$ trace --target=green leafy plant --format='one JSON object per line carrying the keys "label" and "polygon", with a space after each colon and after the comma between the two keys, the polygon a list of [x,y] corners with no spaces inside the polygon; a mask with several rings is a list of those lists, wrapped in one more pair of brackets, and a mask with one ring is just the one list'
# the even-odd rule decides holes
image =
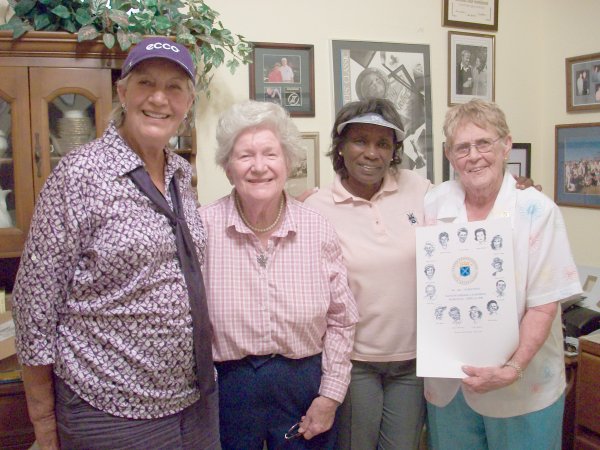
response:
{"label": "green leafy plant", "polygon": [[79,42],[101,38],[105,46],[110,50],[117,42],[122,50],[127,50],[131,45],[140,41],[144,35],[160,35],[175,36],[177,41],[187,46],[191,50],[198,69],[198,88],[206,91],[214,74],[211,70],[225,64],[233,74],[239,65],[249,63],[252,50],[251,44],[241,35],[235,35],[223,26],[216,11],[212,9],[202,0],[24,0],[7,0],[15,13],[7,23],[0,26],[0,30],[12,30],[15,40],[30,30],[43,31],[65,31],[77,34]]}

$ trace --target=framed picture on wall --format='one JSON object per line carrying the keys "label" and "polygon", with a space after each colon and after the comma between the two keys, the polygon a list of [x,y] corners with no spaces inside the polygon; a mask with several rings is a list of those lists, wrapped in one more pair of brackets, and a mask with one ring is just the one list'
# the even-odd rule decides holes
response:
{"label": "framed picture on wall", "polygon": [[443,26],[477,29],[489,31],[498,31],[498,8],[499,0],[479,0],[475,2],[471,0],[443,0]]}
{"label": "framed picture on wall", "polygon": [[530,178],[531,176],[531,143],[513,143],[509,159],[507,162],[507,170],[514,175]]}
{"label": "framed picture on wall", "polygon": [[333,40],[332,45],[335,108],[337,112],[345,103],[376,97],[385,97],[393,103],[400,115],[406,134],[403,159],[401,167],[414,170],[431,180],[433,176],[433,158],[430,53],[428,45],[353,41],[339,41]]}
{"label": "framed picture on wall", "polygon": [[600,123],[587,123],[583,124],[555,125],[556,154],[555,202],[559,205],[600,209]]}
{"label": "framed picture on wall", "polygon": [[255,100],[273,102],[281,105],[289,112],[292,117],[315,117],[314,66],[314,45],[269,43],[254,42],[252,60],[249,67],[250,81],[250,98]]}
{"label": "framed picture on wall", "polygon": [[591,54],[568,58],[566,60],[566,75],[567,111],[570,112],[582,110],[596,110],[600,109],[600,53]]}
{"label": "framed picture on wall", "polygon": [[495,39],[493,35],[456,32],[449,31],[448,44],[449,61],[448,72],[448,104],[453,105],[467,102],[474,98],[478,98],[489,101],[493,101],[495,96]]}
{"label": "framed picture on wall", "polygon": [[293,196],[297,196],[308,189],[319,186],[319,154],[320,150],[319,143],[319,134],[316,132],[301,132],[303,146],[305,151],[302,156],[298,164],[293,168],[289,177],[286,183],[286,189],[289,194]]}

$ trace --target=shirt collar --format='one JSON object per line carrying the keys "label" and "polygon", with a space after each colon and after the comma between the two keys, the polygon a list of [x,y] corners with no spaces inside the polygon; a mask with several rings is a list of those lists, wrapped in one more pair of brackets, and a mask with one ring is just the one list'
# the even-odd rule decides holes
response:
{"label": "shirt collar", "polygon": [[[462,184],[458,181],[448,181],[448,190],[445,200],[440,206],[437,213],[437,220],[444,221],[451,221],[457,219],[467,221],[466,210],[464,203],[465,193]],[[505,171],[501,187],[488,218],[489,219],[495,218],[510,217],[516,201],[516,181],[512,175],[507,171]]]}
{"label": "shirt collar", "polygon": [[[110,162],[109,166],[115,178],[123,177],[136,168],[145,165],[142,160],[128,145],[118,132],[116,126],[112,120],[100,139],[103,144],[103,150]],[[169,182],[176,172],[180,171],[183,176],[183,183],[187,183],[191,181],[191,170],[183,158],[177,156],[169,149],[165,147],[166,165],[165,170],[166,180]]]}
{"label": "shirt collar", "polygon": [[[337,203],[343,203],[349,201],[363,202],[368,201],[361,197],[352,194],[343,186],[340,174],[336,174],[333,183],[332,188],[333,200]],[[382,185],[380,188],[370,201],[374,200],[388,192],[394,192],[398,190],[398,183],[395,177],[391,175],[390,171],[394,169],[390,169],[385,173]]]}

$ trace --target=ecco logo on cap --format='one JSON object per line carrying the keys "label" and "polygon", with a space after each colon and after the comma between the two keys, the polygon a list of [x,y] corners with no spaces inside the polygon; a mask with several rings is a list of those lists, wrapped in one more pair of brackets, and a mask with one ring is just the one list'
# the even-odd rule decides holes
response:
{"label": "ecco logo on cap", "polygon": [[151,50],[155,48],[158,49],[163,49],[172,51],[176,53],[180,52],[180,49],[175,46],[168,43],[157,42],[157,43],[148,44],[146,47],[146,50]]}

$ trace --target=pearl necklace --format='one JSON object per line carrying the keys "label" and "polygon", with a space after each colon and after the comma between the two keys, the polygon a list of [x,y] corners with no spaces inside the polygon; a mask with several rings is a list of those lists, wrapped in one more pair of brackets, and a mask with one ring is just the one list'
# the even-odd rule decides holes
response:
{"label": "pearl necklace", "polygon": [[279,206],[278,213],[273,223],[268,226],[264,228],[254,227],[249,221],[244,214],[236,191],[234,195],[236,208],[242,220],[247,227],[251,230],[256,233],[264,233],[272,230],[278,223],[282,215],[286,201],[285,200],[285,196],[282,192],[281,200]]}

